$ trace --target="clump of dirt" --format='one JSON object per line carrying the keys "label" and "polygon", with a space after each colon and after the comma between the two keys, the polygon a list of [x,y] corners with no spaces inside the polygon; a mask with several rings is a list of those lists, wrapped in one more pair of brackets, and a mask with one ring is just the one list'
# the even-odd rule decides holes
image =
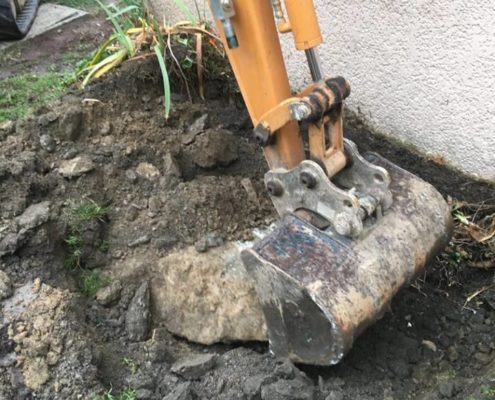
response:
{"label": "clump of dirt", "polygon": [[[139,268],[127,280],[107,282],[100,278],[108,268],[124,271],[139,256],[143,265],[194,244],[198,252],[231,240],[253,239],[252,228],[269,225],[278,219],[264,189],[263,178],[266,166],[259,148],[252,138],[250,120],[234,89],[225,89],[225,81],[209,81],[206,85],[207,102],[189,103],[182,93],[174,93],[172,118],[164,119],[159,69],[153,60],[125,63],[119,70],[81,92],[76,91],[32,118],[5,125],[0,132],[0,265],[5,274],[0,275],[5,292],[0,321],[0,395],[6,398],[73,399],[204,399],[320,400],[343,399],[490,399],[495,391],[495,343],[493,333],[495,317],[493,270],[487,263],[492,257],[486,241],[477,241],[472,223],[490,234],[494,211],[486,206],[478,213],[465,204],[456,210],[467,218],[467,225],[457,215],[457,230],[451,245],[426,274],[397,296],[386,316],[359,338],[350,354],[338,366],[325,368],[299,367],[273,359],[264,343],[200,346],[174,336],[150,318],[150,288]],[[425,162],[397,148],[400,156],[395,162],[420,171]],[[476,186],[479,199],[490,199],[488,187]],[[13,300],[24,293],[26,306],[19,308]],[[442,192],[454,196],[460,194],[440,182]],[[363,134],[361,124],[350,125],[349,132]]]}

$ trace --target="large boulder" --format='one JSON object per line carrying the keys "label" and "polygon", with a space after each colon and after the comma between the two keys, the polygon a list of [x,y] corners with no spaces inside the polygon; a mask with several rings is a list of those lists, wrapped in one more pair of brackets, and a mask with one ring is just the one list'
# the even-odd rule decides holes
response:
{"label": "large boulder", "polygon": [[152,269],[151,289],[155,320],[163,321],[169,331],[193,341],[205,344],[234,341],[257,341],[266,340],[266,328],[261,306],[254,288],[240,259],[239,250],[235,244],[230,243],[219,248],[211,249],[205,253],[198,253],[193,246],[173,252],[158,261]]}

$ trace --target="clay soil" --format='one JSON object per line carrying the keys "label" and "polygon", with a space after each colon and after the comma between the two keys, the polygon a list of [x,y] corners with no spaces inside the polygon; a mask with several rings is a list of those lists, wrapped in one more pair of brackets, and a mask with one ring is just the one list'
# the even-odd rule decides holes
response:
{"label": "clay soil", "polygon": [[[337,366],[321,368],[291,364],[274,358],[265,343],[236,343],[202,346],[172,335],[151,318],[151,329],[145,339],[132,341],[122,319],[142,281],[136,275],[124,282],[118,297],[104,305],[84,292],[83,276],[92,271],[104,276],[107,264],[123,262],[137,251],[148,253],[150,258],[215,238],[215,246],[223,241],[252,239],[252,228],[273,224],[278,219],[263,188],[263,175],[267,168],[260,150],[252,138],[249,117],[234,87],[224,80],[206,82],[207,101],[189,102],[179,88],[174,88],[172,115],[167,121],[163,116],[163,100],[159,72],[154,60],[132,61],[82,92],[75,90],[59,102],[29,118],[3,127],[0,131],[0,269],[8,276],[14,289],[14,299],[21,290],[30,290],[38,296],[20,312],[9,300],[9,295],[0,303],[3,314],[13,313],[14,319],[0,323],[0,399],[264,399],[456,399],[483,400],[495,398],[495,302],[493,261],[494,243],[478,243],[458,222],[453,242],[412,286],[402,290],[395,298],[388,313],[361,336],[345,359]],[[362,124],[352,120],[347,133],[364,149],[374,149],[435,184],[448,199],[468,202],[458,211],[482,224],[494,213],[495,194],[491,185],[474,181],[396,145],[370,135]],[[83,229],[85,244],[78,266],[70,263],[70,210],[85,201],[105,208],[105,214]],[[204,362],[193,375],[179,371],[176,362],[199,355],[211,355],[215,363]],[[89,168],[72,176],[63,176],[63,165],[80,156]],[[47,202],[50,211],[26,222],[20,217],[29,206]]]}

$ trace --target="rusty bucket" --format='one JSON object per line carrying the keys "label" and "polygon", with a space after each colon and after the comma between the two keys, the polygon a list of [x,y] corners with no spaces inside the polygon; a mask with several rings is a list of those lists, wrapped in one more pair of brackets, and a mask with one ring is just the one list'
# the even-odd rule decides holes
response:
{"label": "rusty bucket", "polygon": [[403,285],[407,284],[419,274],[425,266],[449,241],[452,228],[450,209],[440,194],[429,184],[374,153],[368,153],[365,157],[368,161],[388,169],[391,181],[390,188],[393,198],[393,205],[378,218],[367,220],[362,234],[355,240],[337,234],[330,229],[322,231],[293,215],[286,215],[274,232],[242,253],[243,262],[254,281],[267,323],[271,351],[277,356],[290,358],[293,362],[317,365],[332,365],[338,363],[350,349],[356,337],[368,326],[383,316],[392,298]]}

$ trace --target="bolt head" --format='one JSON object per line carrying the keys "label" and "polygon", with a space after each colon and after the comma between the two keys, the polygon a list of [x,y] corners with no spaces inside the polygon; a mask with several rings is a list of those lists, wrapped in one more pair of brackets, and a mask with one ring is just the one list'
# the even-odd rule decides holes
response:
{"label": "bolt head", "polygon": [[270,195],[271,196],[279,197],[284,193],[284,189],[282,183],[276,180],[271,180],[266,183],[266,188]]}
{"label": "bolt head", "polygon": [[300,175],[300,182],[309,189],[310,189],[314,188],[317,184],[317,179],[315,175],[311,172],[309,171],[302,171]]}

